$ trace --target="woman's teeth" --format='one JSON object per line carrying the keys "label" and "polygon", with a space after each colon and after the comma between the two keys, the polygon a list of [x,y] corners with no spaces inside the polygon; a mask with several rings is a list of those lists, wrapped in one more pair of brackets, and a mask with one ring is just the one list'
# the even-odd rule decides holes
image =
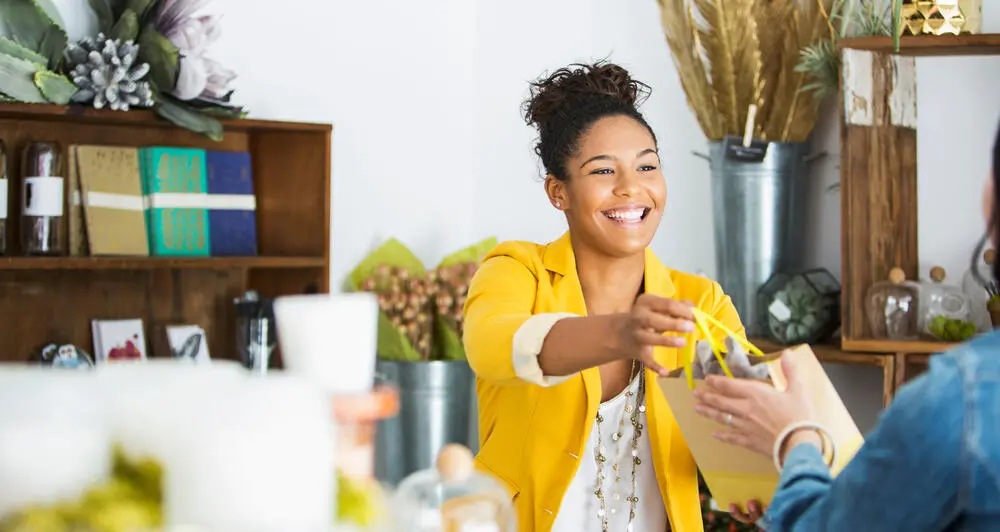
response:
{"label": "woman's teeth", "polygon": [[634,209],[624,209],[605,211],[604,214],[609,218],[617,222],[632,223],[636,223],[641,222],[646,211],[646,208],[636,208]]}

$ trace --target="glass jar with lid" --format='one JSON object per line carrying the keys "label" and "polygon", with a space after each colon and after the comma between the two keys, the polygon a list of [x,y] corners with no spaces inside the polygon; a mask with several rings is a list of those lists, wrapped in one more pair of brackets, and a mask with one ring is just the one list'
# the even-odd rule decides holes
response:
{"label": "glass jar with lid", "polygon": [[969,297],[957,286],[945,283],[946,273],[943,267],[935,266],[930,271],[931,281],[920,283],[920,289],[918,317],[918,328],[922,333],[940,341],[955,342],[965,341],[977,332]]}
{"label": "glass jar with lid", "polygon": [[911,340],[919,338],[918,311],[919,284],[906,279],[905,272],[899,267],[891,269],[887,280],[874,283],[870,286],[866,294],[865,303],[866,314],[873,337],[878,339]]}
{"label": "glass jar with lid", "polygon": [[414,473],[402,481],[396,491],[394,499],[398,530],[402,532],[516,532],[517,526],[511,496],[507,489],[497,480],[474,469],[473,456],[469,449],[457,444],[449,444],[440,451],[435,467]]}

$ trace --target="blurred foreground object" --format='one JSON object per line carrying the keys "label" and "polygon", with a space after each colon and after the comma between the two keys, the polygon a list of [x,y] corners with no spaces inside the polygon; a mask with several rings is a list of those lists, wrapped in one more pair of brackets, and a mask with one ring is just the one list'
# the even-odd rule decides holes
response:
{"label": "blurred foreground object", "polygon": [[512,494],[494,478],[478,472],[474,469],[473,456],[469,449],[461,445],[451,444],[442,448],[438,454],[435,467],[417,472],[405,479],[400,485],[395,495],[393,507],[398,511],[399,532],[447,532],[459,530],[487,530],[499,532],[513,532],[518,528],[511,499]]}

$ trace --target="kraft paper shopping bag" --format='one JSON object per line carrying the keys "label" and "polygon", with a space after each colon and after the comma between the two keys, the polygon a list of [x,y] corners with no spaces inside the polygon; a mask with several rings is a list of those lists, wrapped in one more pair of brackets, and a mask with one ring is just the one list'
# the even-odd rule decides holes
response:
{"label": "kraft paper shopping bag", "polygon": [[[692,391],[705,385],[704,381],[689,379],[693,356],[688,356],[683,367],[657,381],[713,497],[721,508],[728,508],[732,503],[743,509],[749,500],[758,500],[765,506],[769,504],[780,478],[771,456],[765,456],[715,439],[712,434],[727,428],[696,413],[694,409],[695,400]],[[751,364],[768,364],[771,376],[771,383],[780,390],[786,389],[787,383],[781,370],[780,359],[783,355],[796,357],[800,374],[809,390],[816,413],[816,421],[829,430],[837,449],[837,461],[830,470],[836,476],[853,457],[863,443],[863,437],[836,390],[809,346],[801,345],[782,353],[764,354],[743,339],[732,334],[753,354]],[[725,372],[732,376],[722,359],[722,343],[713,337],[710,341]],[[698,330],[708,333],[707,324],[700,324]],[[696,321],[711,320],[698,313]],[[721,324],[713,323],[716,329]]]}

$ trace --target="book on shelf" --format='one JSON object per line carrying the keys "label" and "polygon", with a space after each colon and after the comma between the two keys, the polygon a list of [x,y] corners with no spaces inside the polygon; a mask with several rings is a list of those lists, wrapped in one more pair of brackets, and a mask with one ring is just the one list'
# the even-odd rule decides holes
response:
{"label": "book on shelf", "polygon": [[230,151],[206,151],[208,201],[209,205],[209,224],[211,256],[257,256],[256,207],[250,153]]}
{"label": "book on shelf", "polygon": [[166,147],[149,147],[140,149],[141,169],[151,256],[209,256],[211,247],[209,228],[205,150],[197,149]]}
{"label": "book on shelf", "polygon": [[137,148],[81,145],[72,147],[76,168],[75,176],[78,181],[85,231],[84,235],[90,255],[149,256],[149,251],[144,202]]}

